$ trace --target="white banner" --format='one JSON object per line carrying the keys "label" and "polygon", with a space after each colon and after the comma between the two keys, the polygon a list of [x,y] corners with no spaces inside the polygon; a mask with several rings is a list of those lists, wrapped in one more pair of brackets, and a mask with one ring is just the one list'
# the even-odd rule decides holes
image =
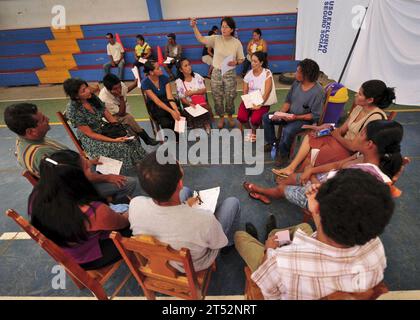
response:
{"label": "white banner", "polygon": [[395,87],[397,97],[396,102],[399,104],[420,106],[420,0],[371,0],[366,18],[366,28],[362,30],[342,82],[352,90],[357,90],[364,81],[372,79],[381,79],[390,87]]}
{"label": "white banner", "polygon": [[365,8],[369,5],[369,0],[299,0],[298,13],[296,43],[296,60],[301,60],[308,58],[315,60],[319,65],[322,71],[332,79],[338,80],[342,71],[349,53],[366,12]]}

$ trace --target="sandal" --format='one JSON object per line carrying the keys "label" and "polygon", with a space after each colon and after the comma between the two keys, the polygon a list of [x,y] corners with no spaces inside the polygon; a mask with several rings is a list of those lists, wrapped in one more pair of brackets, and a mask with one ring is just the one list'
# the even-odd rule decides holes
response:
{"label": "sandal", "polygon": [[254,191],[250,190],[253,188],[250,186],[254,185],[250,183],[245,181],[244,183],[243,181],[243,185],[244,189],[249,193]]}
{"label": "sandal", "polygon": [[289,175],[288,175],[279,171],[282,169],[277,169],[273,168],[272,171],[272,173],[281,178],[285,179],[289,177]]}
{"label": "sandal", "polygon": [[262,202],[267,205],[271,204],[271,202],[269,198],[261,194],[253,192],[250,192],[249,195],[252,199],[261,201]]}

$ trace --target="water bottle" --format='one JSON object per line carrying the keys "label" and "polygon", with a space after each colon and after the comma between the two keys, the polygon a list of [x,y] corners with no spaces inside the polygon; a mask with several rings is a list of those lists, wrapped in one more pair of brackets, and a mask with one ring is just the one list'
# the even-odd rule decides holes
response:
{"label": "water bottle", "polygon": [[273,143],[273,145],[271,151],[271,157],[273,161],[275,160],[277,153],[277,143]]}

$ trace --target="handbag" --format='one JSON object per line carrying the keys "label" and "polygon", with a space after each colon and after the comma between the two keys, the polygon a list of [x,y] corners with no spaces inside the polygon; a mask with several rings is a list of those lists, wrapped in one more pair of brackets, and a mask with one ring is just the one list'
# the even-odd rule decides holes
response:
{"label": "handbag", "polygon": [[[272,88],[269,96],[267,100],[265,101],[264,105],[269,106],[276,104],[278,102],[277,97],[274,79],[272,73],[267,69],[265,69],[264,72],[269,71],[269,77],[271,77],[272,81]],[[265,87],[264,85],[261,91],[261,93],[264,97],[265,91]]]}
{"label": "handbag", "polygon": [[[203,94],[199,95],[194,95],[190,96],[191,100],[191,102],[195,105],[207,106],[207,103],[205,95],[201,95]],[[188,89],[187,89],[184,81],[183,80],[183,84],[186,91],[188,91]]]}
{"label": "handbag", "polygon": [[100,130],[100,134],[101,134],[110,138],[115,138],[124,137],[128,135],[127,128],[126,130],[125,126],[119,123],[112,123],[104,122],[101,126]]}

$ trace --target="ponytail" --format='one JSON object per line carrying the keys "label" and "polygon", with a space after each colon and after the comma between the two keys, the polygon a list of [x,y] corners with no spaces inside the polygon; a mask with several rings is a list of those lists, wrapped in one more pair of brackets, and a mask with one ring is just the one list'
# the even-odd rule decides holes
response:
{"label": "ponytail", "polygon": [[371,80],[362,84],[363,93],[366,98],[373,98],[373,102],[372,104],[382,109],[386,108],[394,101],[396,97],[394,88],[387,87],[383,81],[379,80]]}
{"label": "ponytail", "polygon": [[402,166],[403,160],[401,153],[401,148],[400,144],[403,136],[403,127],[397,121],[377,120],[369,123],[366,128],[367,139],[372,141],[376,146],[380,162],[379,169],[392,179],[400,170]]}

